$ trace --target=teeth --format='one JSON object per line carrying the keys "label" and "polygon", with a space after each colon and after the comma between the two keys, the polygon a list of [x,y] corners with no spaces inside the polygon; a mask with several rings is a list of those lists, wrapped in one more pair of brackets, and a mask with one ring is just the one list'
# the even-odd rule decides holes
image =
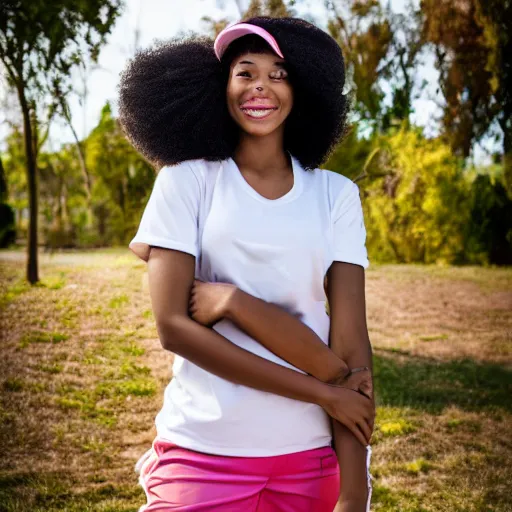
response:
{"label": "teeth", "polygon": [[250,115],[254,117],[264,117],[270,112],[274,110],[275,109],[267,109],[263,110],[259,109],[258,110],[248,109],[242,109]]}

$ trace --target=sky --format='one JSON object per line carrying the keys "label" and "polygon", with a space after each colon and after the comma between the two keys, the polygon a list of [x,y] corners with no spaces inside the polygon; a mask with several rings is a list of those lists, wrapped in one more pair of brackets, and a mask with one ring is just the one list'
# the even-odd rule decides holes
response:
{"label": "sky", "polygon": [[[101,51],[97,68],[88,74],[87,85],[89,92],[85,108],[80,102],[77,94],[70,98],[73,125],[80,139],[85,137],[98,122],[102,107],[109,100],[116,114],[117,86],[120,73],[135,50],[136,33],[138,32],[138,48],[145,48],[155,40],[169,38],[180,33],[192,31],[206,33],[207,25],[201,20],[201,16],[209,16],[215,19],[227,18],[231,21],[237,21],[240,16],[237,3],[244,8],[248,5],[250,0],[163,0],[125,0],[125,10],[118,20],[106,44]],[[427,57],[424,64],[418,69],[417,80],[427,79],[428,85],[421,97],[413,103],[416,112],[412,115],[412,122],[425,127],[426,135],[434,135],[438,132],[435,119],[439,114],[439,110],[432,98],[440,99],[436,91],[438,74],[434,67],[432,57]],[[327,21],[324,0],[299,0],[295,6],[298,16],[310,15],[318,26],[325,29]],[[52,122],[47,150],[57,150],[61,144],[73,140],[71,129],[61,120]],[[390,0],[393,11],[404,12],[406,0]],[[83,88],[83,80],[77,71],[72,75],[78,91]],[[0,139],[4,138],[6,130],[5,124],[0,130]]]}

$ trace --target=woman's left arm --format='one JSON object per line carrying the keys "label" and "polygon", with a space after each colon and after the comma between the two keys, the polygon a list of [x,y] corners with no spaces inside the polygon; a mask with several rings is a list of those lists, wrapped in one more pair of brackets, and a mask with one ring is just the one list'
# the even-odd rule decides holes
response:
{"label": "woman's left arm", "polygon": [[[350,368],[367,366],[370,371],[365,373],[371,388],[370,396],[374,406],[372,352],[366,323],[365,286],[364,268],[359,265],[335,261],[331,266],[328,273],[327,293],[330,310],[330,346],[335,354],[347,362]],[[348,429],[337,421],[333,421],[333,436],[340,469],[342,483],[340,497],[335,512],[366,512],[369,508],[371,493],[371,483],[369,479],[368,456],[370,448],[364,447]],[[374,417],[370,425],[373,431]]]}
{"label": "woman's left arm", "polygon": [[330,349],[318,335],[298,318],[279,306],[255,297],[230,284],[222,283],[204,283],[196,280],[191,293],[190,312],[193,319],[204,325],[211,326],[222,318],[229,319],[243,331],[278,356],[296,367],[324,382],[342,382],[349,372],[347,364]]}

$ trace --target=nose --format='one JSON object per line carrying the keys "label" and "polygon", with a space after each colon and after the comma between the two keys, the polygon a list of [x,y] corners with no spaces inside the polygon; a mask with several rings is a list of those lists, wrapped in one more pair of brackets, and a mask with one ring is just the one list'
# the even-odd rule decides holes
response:
{"label": "nose", "polygon": [[265,85],[264,78],[260,76],[258,77],[257,77],[253,84],[255,90],[259,92],[263,91],[265,87]]}

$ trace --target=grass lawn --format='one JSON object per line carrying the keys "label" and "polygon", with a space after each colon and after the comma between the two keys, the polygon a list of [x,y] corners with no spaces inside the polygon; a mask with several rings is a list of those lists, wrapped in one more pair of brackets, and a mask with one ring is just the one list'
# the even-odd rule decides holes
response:
{"label": "grass lawn", "polygon": [[[0,251],[0,319],[1,331],[0,388],[0,512],[52,512],[61,511],[136,512],[145,499],[133,468],[136,459],[149,447],[155,434],[153,422],[169,378],[172,355],[161,348],[154,325],[143,265],[126,249],[40,255],[40,284],[32,288],[25,284],[25,254],[17,251]],[[458,268],[409,265],[372,265],[366,272],[368,324],[373,347],[378,411],[373,443],[372,472],[374,478],[373,511],[425,512],[430,511],[499,512],[512,511],[510,484],[512,480],[512,269]]]}

